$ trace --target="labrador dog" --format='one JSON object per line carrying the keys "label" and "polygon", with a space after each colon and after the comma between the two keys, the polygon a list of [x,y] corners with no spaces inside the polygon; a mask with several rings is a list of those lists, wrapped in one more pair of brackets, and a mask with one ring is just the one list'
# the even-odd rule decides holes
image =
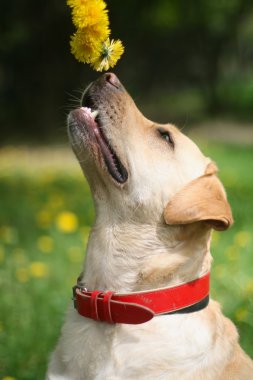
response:
{"label": "labrador dog", "polygon": [[232,215],[223,186],[218,178],[216,165],[208,158],[204,156],[196,145],[171,124],[161,125],[146,119],[141,113],[116,76],[109,72],[90,85],[84,94],[80,108],[73,110],[68,117],[68,128],[71,144],[90,186],[96,211],[95,222],[90,235],[83,270],[74,289],[74,304],[70,308],[57,346],[51,358],[47,374],[48,380],[208,380],[253,380],[253,363],[239,346],[236,328],[230,320],[223,316],[219,304],[212,300],[208,303],[209,274],[211,263],[210,244],[212,229],[223,231],[229,228],[233,222]]}

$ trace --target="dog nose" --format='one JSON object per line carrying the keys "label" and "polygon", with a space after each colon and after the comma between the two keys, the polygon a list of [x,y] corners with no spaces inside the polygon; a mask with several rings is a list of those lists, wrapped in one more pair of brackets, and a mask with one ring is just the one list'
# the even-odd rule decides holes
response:
{"label": "dog nose", "polygon": [[113,73],[106,73],[105,75],[104,73],[105,80],[112,85],[118,89],[119,89],[121,84],[119,80],[115,74]]}

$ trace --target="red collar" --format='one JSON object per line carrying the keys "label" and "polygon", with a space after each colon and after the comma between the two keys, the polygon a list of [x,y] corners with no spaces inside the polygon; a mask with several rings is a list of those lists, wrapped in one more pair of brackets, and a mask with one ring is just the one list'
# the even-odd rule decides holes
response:
{"label": "red collar", "polygon": [[146,291],[128,293],[128,294],[115,293],[110,291],[104,292],[98,290],[90,291],[77,285],[73,287],[74,305],[80,315],[98,321],[112,323],[138,324],[146,322],[150,320],[157,315],[176,313],[186,313],[200,310],[207,306],[209,298],[210,278],[210,272],[209,272],[194,280],[177,286]]}

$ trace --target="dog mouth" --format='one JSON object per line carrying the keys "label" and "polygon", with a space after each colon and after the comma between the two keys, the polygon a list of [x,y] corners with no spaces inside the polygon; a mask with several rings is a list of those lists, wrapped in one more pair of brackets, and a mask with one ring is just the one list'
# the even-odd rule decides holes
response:
{"label": "dog mouth", "polygon": [[105,166],[112,179],[117,183],[122,185],[128,180],[128,173],[111,144],[106,136],[102,121],[100,115],[100,111],[93,106],[90,102],[85,102],[84,106],[72,111],[68,119],[69,131],[74,141],[76,138],[76,134],[81,138],[83,137],[86,141],[88,140],[92,148],[98,158],[99,163],[101,167]]}

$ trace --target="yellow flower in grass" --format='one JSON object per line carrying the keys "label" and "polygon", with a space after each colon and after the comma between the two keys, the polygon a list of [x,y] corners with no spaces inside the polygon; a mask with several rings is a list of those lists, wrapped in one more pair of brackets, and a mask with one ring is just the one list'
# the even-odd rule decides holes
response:
{"label": "yellow flower in grass", "polygon": [[37,241],[37,245],[41,252],[42,251],[44,253],[51,253],[53,249],[54,243],[53,239],[49,236],[45,235],[44,236],[40,236]]}
{"label": "yellow flower in grass", "polygon": [[39,227],[45,228],[49,227],[50,223],[51,223],[52,217],[51,212],[47,210],[42,210],[38,212],[36,216],[36,220]]}
{"label": "yellow flower in grass", "polygon": [[248,310],[244,308],[241,308],[236,311],[235,316],[236,320],[240,322],[244,322],[247,321],[249,314]]}
{"label": "yellow flower in grass", "polygon": [[18,237],[17,232],[15,228],[10,226],[5,225],[0,228],[0,237],[3,241],[4,243],[12,245],[13,244],[17,243]]}
{"label": "yellow flower in grass", "polygon": [[16,378],[8,376],[6,376],[1,379],[3,380],[16,380]]}
{"label": "yellow flower in grass", "polygon": [[232,245],[228,247],[225,251],[225,255],[229,260],[234,261],[238,260],[240,256],[240,253],[237,246],[236,245]]}
{"label": "yellow flower in grass", "polygon": [[244,293],[248,295],[253,295],[253,280],[249,280],[246,284],[244,289]]}
{"label": "yellow flower in grass", "polygon": [[114,67],[124,51],[124,48],[121,41],[119,40],[115,40],[117,41],[107,39],[103,44],[98,57],[93,60],[92,60],[91,64],[93,68],[97,71],[100,71],[107,70],[111,67]]}
{"label": "yellow flower in grass", "polygon": [[64,195],[60,193],[55,193],[51,195],[47,204],[47,206],[50,210],[54,210],[62,208],[64,204],[65,200]]}
{"label": "yellow flower in grass", "polygon": [[46,264],[42,262],[36,261],[37,262],[32,262],[30,265],[29,270],[31,277],[38,278],[43,278],[47,277],[49,273],[49,269],[47,265]]}
{"label": "yellow flower in grass", "polygon": [[29,271],[27,268],[23,267],[15,269],[17,270],[15,274],[17,279],[20,283],[24,283],[28,282],[30,276]]}
{"label": "yellow flower in grass", "polygon": [[102,29],[107,30],[109,25],[108,10],[105,9],[106,5],[104,1],[98,0],[94,0],[92,1],[86,2],[79,6],[73,7],[72,14],[73,22],[77,29],[79,28],[82,29],[99,23]]}
{"label": "yellow flower in grass", "polygon": [[66,211],[59,213],[57,217],[56,222],[58,229],[66,233],[69,233],[74,232],[77,230],[78,226],[78,221],[77,217],[74,213]]}
{"label": "yellow flower in grass", "polygon": [[244,247],[248,245],[251,239],[251,233],[247,231],[239,231],[235,236],[234,238],[235,244],[241,247]]}

